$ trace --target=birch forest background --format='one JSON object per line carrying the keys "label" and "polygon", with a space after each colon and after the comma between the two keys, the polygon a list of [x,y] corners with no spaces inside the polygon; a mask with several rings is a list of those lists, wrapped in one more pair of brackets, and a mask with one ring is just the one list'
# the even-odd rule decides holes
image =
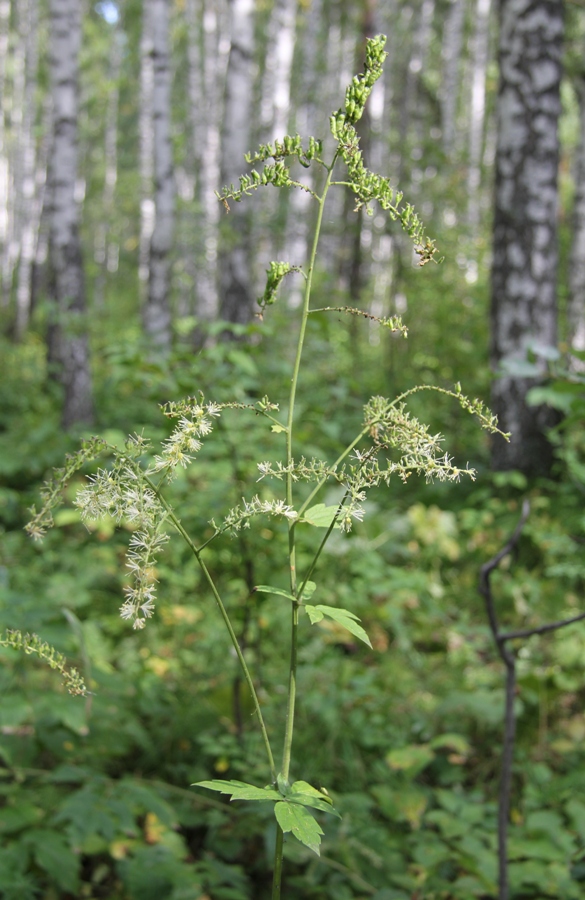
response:
{"label": "birch forest background", "polygon": [[[39,634],[76,664],[94,692],[84,700],[63,694],[57,677],[30,658],[0,646],[0,894],[8,900],[99,898],[118,900],[262,900],[271,894],[266,865],[275,839],[269,817],[248,804],[227,806],[188,785],[215,776],[265,783],[250,702],[192,559],[169,547],[157,568],[160,603],[155,621],[137,635],[119,617],[128,529],[106,519],[89,531],[80,523],[73,484],[42,547],[22,532],[43,480],[90,433],[120,444],[129,432],[169,436],[158,405],[200,392],[219,402],[285,394],[293,347],[290,326],[301,301],[301,279],[288,278],[277,307],[257,316],[269,261],[305,259],[312,218],[308,193],[262,189],[226,211],[215,193],[249,170],[243,154],[287,134],[324,139],[353,73],[362,71],[366,37],[386,33],[388,58],[359,127],[364,159],[413,202],[444,260],[420,269],[407,237],[376,207],[371,216],[340,191],[327,213],[315,283],[323,306],[357,308],[371,317],[403,316],[409,340],[381,331],[373,320],[328,313],[312,320],[301,400],[301,436],[309,456],[324,453],[351,432],[371,394],[394,396],[418,384],[455,385],[491,404],[512,441],[489,442],[460,410],[416,394],[412,411],[446,438],[446,450],[478,470],[477,481],[454,486],[410,481],[368,501],[368,515],[350,537],[335,536],[321,563],[332,583],[330,602],[352,606],[373,638],[371,651],[334,626],[302,650],[297,775],[332,793],[344,819],[326,824],[320,859],[300,844],[289,843],[283,896],[321,900],[489,900],[498,897],[497,821],[503,735],[504,671],[477,586],[480,568],[506,544],[528,497],[531,511],[517,545],[493,579],[498,613],[507,629],[534,629],[585,610],[585,6],[577,0],[257,0],[0,0],[0,626]],[[528,900],[585,898],[585,630],[577,625],[516,640],[516,740],[509,815],[509,897]],[[267,719],[281,726],[280,613],[249,591],[270,579],[271,561],[284,536],[270,524],[211,551],[211,562],[233,607],[242,645],[258,670]],[[260,432],[227,415],[216,444],[172,490],[189,507],[191,524],[204,529],[218,503],[232,507],[265,450]]]}

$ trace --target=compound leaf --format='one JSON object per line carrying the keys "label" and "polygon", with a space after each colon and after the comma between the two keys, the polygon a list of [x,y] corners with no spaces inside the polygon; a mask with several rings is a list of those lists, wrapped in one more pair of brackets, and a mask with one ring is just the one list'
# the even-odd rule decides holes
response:
{"label": "compound leaf", "polygon": [[230,781],[226,780],[217,779],[215,780],[198,782],[190,786],[198,786],[219,792],[223,794],[231,795],[231,800],[269,800],[273,802],[281,799],[281,795],[271,787],[260,788],[246,783],[235,780]]}
{"label": "compound leaf", "polygon": [[364,642],[371,648],[372,646],[368,635],[359,623],[360,621],[356,615],[345,609],[320,605],[315,606],[305,605],[305,608],[313,625],[320,621],[326,616],[332,619],[352,633],[356,637]]}
{"label": "compound leaf", "polygon": [[330,798],[306,782],[302,781],[297,781],[290,787],[287,799],[291,802],[310,807],[329,813],[341,818],[340,814],[335,809]]}
{"label": "compound leaf", "polygon": [[302,843],[318,855],[320,855],[320,843],[323,832],[318,823],[304,806],[283,800],[275,804],[274,810],[276,818],[283,832],[291,832]]}

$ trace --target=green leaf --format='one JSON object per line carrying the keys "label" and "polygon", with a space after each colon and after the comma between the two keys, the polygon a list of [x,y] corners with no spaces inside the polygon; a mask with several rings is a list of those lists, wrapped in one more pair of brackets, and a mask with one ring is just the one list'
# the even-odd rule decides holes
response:
{"label": "green leaf", "polygon": [[317,586],[315,582],[308,581],[304,587],[302,593],[302,601],[310,599],[315,591]]}
{"label": "green leaf", "polygon": [[38,829],[29,833],[25,840],[33,846],[35,861],[57,884],[64,892],[77,894],[78,886],[78,875],[81,862],[81,858],[79,854],[74,853],[67,843],[63,835],[47,829]]}
{"label": "green leaf", "polygon": [[339,509],[339,505],[331,506],[327,506],[322,502],[306,510],[300,521],[305,522],[319,528],[328,528],[332,523]]}
{"label": "green leaf", "polygon": [[352,633],[356,637],[364,642],[371,648],[372,646],[368,635],[359,623],[359,619],[356,615],[345,609],[320,605],[315,606],[305,605],[305,608],[313,625],[320,621],[326,616],[332,619]]}
{"label": "green leaf", "polygon": [[315,624],[320,621],[324,618],[324,613],[317,607],[310,605],[305,605],[305,609],[310,619],[311,624]]}
{"label": "green leaf", "polygon": [[287,428],[285,426],[278,424],[273,424],[271,427],[271,431],[274,433],[285,433],[287,432]]}
{"label": "green leaf", "polygon": [[410,745],[387,753],[386,760],[391,769],[404,771],[413,777],[417,774],[435,759],[435,752],[427,745]]}
{"label": "green leaf", "polygon": [[331,799],[326,796],[306,782],[302,781],[297,781],[289,788],[287,799],[291,802],[310,807],[329,813],[341,818],[337,810],[333,807]]}
{"label": "green leaf", "polygon": [[219,792],[223,794],[231,795],[231,800],[269,800],[274,802],[282,799],[280,794],[271,787],[260,788],[246,783],[235,780],[230,781],[217,779],[218,780],[204,781],[195,783],[190,786],[198,786]]}
{"label": "green leaf", "polygon": [[281,828],[284,833],[291,832],[302,843],[318,855],[320,855],[320,843],[323,832],[318,823],[305,807],[288,801],[281,801],[276,803],[274,809],[276,818]]}
{"label": "green leaf", "polygon": [[433,750],[442,749],[452,750],[455,754],[465,755],[469,753],[471,749],[470,743],[463,735],[456,733],[444,733],[432,739],[429,745]]}
{"label": "green leaf", "polygon": [[258,585],[254,587],[254,591],[282,596],[294,602],[296,599],[291,593],[283,589],[278,588],[266,585]]}

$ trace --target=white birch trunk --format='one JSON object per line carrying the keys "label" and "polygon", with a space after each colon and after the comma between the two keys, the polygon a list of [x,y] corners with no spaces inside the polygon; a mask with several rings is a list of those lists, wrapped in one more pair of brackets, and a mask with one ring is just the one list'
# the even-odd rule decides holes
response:
{"label": "white birch trunk", "polygon": [[9,195],[10,170],[8,154],[5,117],[6,95],[6,75],[9,44],[9,28],[11,7],[10,0],[0,0],[0,305],[6,307],[9,303],[9,297],[4,290],[4,276],[5,260],[8,252],[9,230]]}
{"label": "white birch trunk", "polygon": [[79,210],[75,198],[77,170],[78,62],[81,33],[80,3],[76,0],[50,0],[50,60],[53,106],[53,139],[50,161],[51,201],[49,262],[50,266],[50,290],[53,301],[55,317],[52,325],[53,359],[58,362],[65,395],[62,420],[65,427],[81,422],[90,422],[93,416],[88,344],[85,317],[85,289],[81,247],[79,237]]}
{"label": "white birch trunk", "polygon": [[490,16],[491,0],[477,0],[475,14],[475,28],[472,47],[472,70],[469,118],[469,156],[467,186],[467,197],[468,201],[467,218],[472,238],[476,237],[481,217],[479,194],[481,176],[486,95],[486,76],[489,50]]}
{"label": "white birch trunk", "polygon": [[147,300],[143,312],[144,329],[146,334],[156,348],[165,354],[170,350],[172,338],[170,297],[171,279],[171,253],[173,241],[175,210],[175,188],[171,138],[170,105],[169,16],[169,0],[148,0],[151,16],[153,59],[153,92],[152,96],[154,151],[154,194],[155,216],[149,251],[149,271]]}
{"label": "white birch trunk", "polygon": [[106,112],[104,150],[105,174],[102,198],[102,220],[97,225],[94,248],[94,258],[99,268],[94,287],[94,304],[98,309],[104,306],[105,295],[108,273],[114,273],[118,266],[119,251],[117,243],[111,236],[111,228],[114,215],[114,199],[118,173],[117,158],[119,89],[119,80],[122,58],[123,36],[118,26],[119,19],[111,25],[112,31],[109,66],[111,83]]}
{"label": "white birch trunk", "polygon": [[140,46],[140,107],[139,111],[140,169],[141,196],[140,213],[139,262],[138,270],[140,302],[143,310],[147,302],[149,270],[149,249],[154,226],[154,204],[153,193],[154,159],[153,98],[154,75],[151,12],[151,4],[145,0],[142,15],[142,30]]}
{"label": "white birch trunk", "polygon": [[[314,136],[317,100],[318,70],[318,54],[323,48],[320,42],[322,27],[322,0],[313,0],[309,8],[304,7],[301,13],[300,31],[303,56],[298,101],[294,110],[295,124],[293,130],[298,132],[305,139],[310,135]],[[296,265],[303,265],[307,257],[310,219],[311,197],[308,193],[298,190],[290,191],[287,220],[284,258]],[[290,305],[294,307],[302,303],[302,290],[298,278],[288,284]],[[312,168],[303,173],[303,181],[312,187],[315,181]]]}
{"label": "white birch trunk", "polygon": [[[231,0],[231,46],[226,76],[226,85],[221,154],[221,180],[223,184],[238,183],[238,179],[245,167],[244,154],[249,150],[252,89],[254,77],[254,0]],[[220,305],[221,318],[229,322],[242,323],[249,321],[253,310],[253,302],[250,279],[250,257],[251,253],[249,204],[234,203],[227,222],[229,231],[221,249],[219,261]]]}
{"label": "white birch trunk", "polygon": [[[578,91],[580,114],[580,139],[577,154],[575,178],[575,194],[573,210],[573,232],[569,268],[568,331],[569,344],[572,349],[581,352],[585,352],[585,75],[578,82]],[[585,360],[573,359],[572,364],[573,369],[581,372],[585,371]]]}
{"label": "white birch trunk", "polygon": [[[39,227],[41,206],[39,202],[39,193],[46,178],[46,151],[43,158],[37,161],[36,143],[34,137],[34,128],[36,107],[38,57],[38,13],[37,0],[23,0],[21,7],[22,21],[21,25],[25,49],[25,81],[24,92],[21,151],[22,165],[22,187],[21,191],[22,217],[20,233],[20,254],[17,277],[15,334],[18,340],[22,337],[28,325],[32,296],[32,269]],[[38,182],[36,177],[39,163],[44,171]],[[46,149],[46,140],[40,144]]]}
{"label": "white birch trunk", "polygon": [[[557,336],[556,280],[557,272],[557,219],[561,61],[563,30],[563,10],[560,2],[550,3],[546,0],[505,0],[500,7],[500,82],[497,111],[498,119],[492,285],[491,330],[491,358],[494,369],[522,364],[530,347],[555,345]],[[499,418],[501,430],[512,432],[511,443],[495,438],[492,447],[492,463],[495,469],[519,469],[528,474],[548,472],[552,461],[551,449],[543,433],[553,422],[546,407],[528,407],[525,401],[527,390],[537,381],[516,374],[509,367],[509,373],[496,378],[492,391],[492,405]],[[546,367],[545,359],[540,359],[543,374]]]}
{"label": "white birch trunk", "polygon": [[[228,16],[226,3],[209,0],[186,0],[185,11],[189,40],[189,91],[192,138],[195,149],[196,195],[201,211],[202,252],[195,278],[195,312],[204,323],[217,319],[219,312],[219,300],[217,278],[218,230],[221,209],[214,192],[220,188],[220,126],[222,119],[224,86],[230,42],[226,37]],[[198,55],[200,23],[202,27],[202,59]]]}

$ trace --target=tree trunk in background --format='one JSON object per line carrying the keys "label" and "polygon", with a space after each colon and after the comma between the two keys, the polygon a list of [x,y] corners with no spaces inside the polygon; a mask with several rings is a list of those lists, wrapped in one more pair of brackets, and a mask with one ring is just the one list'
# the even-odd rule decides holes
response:
{"label": "tree trunk in background", "polygon": [[[41,207],[39,197],[46,175],[46,153],[38,161],[34,131],[36,107],[38,56],[38,13],[37,0],[27,0],[20,5],[21,20],[20,24],[25,50],[25,77],[21,147],[22,169],[20,254],[17,277],[15,334],[19,340],[27,328],[30,314],[32,294],[32,270],[38,234]],[[44,174],[37,180],[37,172],[40,164]],[[41,149],[46,149],[46,138],[41,143]]]}
{"label": "tree trunk in background", "polygon": [[5,260],[8,249],[9,224],[9,182],[10,174],[6,133],[5,110],[7,60],[9,45],[9,28],[11,7],[10,0],[0,0],[0,307],[8,307],[10,298],[4,289],[4,278]]}
{"label": "tree trunk in background", "polygon": [[158,351],[165,353],[170,351],[172,337],[170,299],[171,254],[173,237],[175,206],[175,192],[170,123],[170,72],[168,44],[169,40],[169,0],[148,0],[145,6],[150,6],[150,21],[152,41],[153,75],[152,108],[153,113],[154,165],[154,225],[150,241],[149,254],[148,292],[143,312],[144,329],[147,336]]}
{"label": "tree trunk in background", "polygon": [[[237,184],[239,176],[245,169],[244,155],[249,149],[252,90],[254,77],[254,0],[231,0],[231,46],[226,76],[226,86],[221,153],[221,184]],[[222,222],[222,238],[219,256],[220,312],[221,319],[235,323],[247,323],[253,314],[253,299],[250,278],[251,249],[250,234],[250,203],[234,203],[228,216]]]}
{"label": "tree trunk in background", "polygon": [[[398,180],[399,184],[403,183],[403,172],[405,167],[408,136],[411,126],[415,137],[410,152],[411,159],[417,163],[422,157],[422,126],[421,117],[424,107],[420,100],[421,75],[425,71],[432,37],[432,26],[435,9],[435,0],[420,0],[420,6],[413,17],[413,26],[412,47],[400,109],[400,145],[403,150],[401,157],[401,169]],[[417,187],[421,179],[411,179],[410,196],[416,197],[418,192]]]}
{"label": "tree trunk in background", "polygon": [[154,226],[154,211],[153,188],[154,164],[153,103],[153,50],[151,16],[151,4],[144,1],[142,11],[142,31],[140,45],[140,95],[139,118],[141,198],[140,215],[139,265],[138,271],[140,294],[140,302],[143,310],[147,302],[150,242]]}
{"label": "tree trunk in background", "polygon": [[[228,12],[225,3],[196,0],[186,0],[185,9],[189,47],[189,75],[188,84],[193,141],[196,145],[196,196],[201,208],[200,240],[203,246],[198,270],[195,274],[196,314],[204,323],[216,320],[219,314],[219,303],[217,279],[218,230],[221,207],[214,192],[220,188],[220,128],[228,49],[225,35]],[[203,29],[202,40],[203,60],[197,54],[198,30],[202,23]]]}
{"label": "tree trunk in background", "polygon": [[450,4],[443,30],[443,43],[442,52],[443,60],[442,83],[440,94],[441,99],[442,131],[443,148],[447,157],[451,154],[455,140],[458,98],[461,79],[461,61],[463,37],[463,31],[466,9],[466,0],[450,0]]}
{"label": "tree trunk in background", "polygon": [[78,0],[50,0],[50,62],[53,105],[53,139],[49,164],[51,189],[49,256],[49,287],[53,311],[53,319],[49,334],[51,360],[57,364],[65,392],[62,420],[65,428],[79,422],[90,423],[93,417],[88,343],[85,316],[85,289],[81,247],[79,237],[79,212],[75,197],[75,184],[77,173],[78,57],[81,34],[81,10]]}
{"label": "tree trunk in background", "polygon": [[[340,250],[340,273],[342,284],[347,290],[351,306],[359,305],[362,291],[367,279],[362,240],[365,214],[363,206],[356,212],[355,198],[349,190],[344,193],[344,222],[343,235]],[[374,13],[376,0],[367,0],[362,7],[359,36],[355,49],[353,71],[358,72],[362,70],[365,56],[366,40],[374,35]],[[362,117],[356,125],[356,129],[360,138],[360,147],[367,165],[371,165],[370,157],[371,141],[371,128],[370,105],[366,105]],[[348,323],[354,346],[358,327],[360,323],[354,317],[350,317]],[[371,220],[368,216],[367,235],[366,239],[369,250],[371,243]]]}
{"label": "tree trunk in background", "polygon": [[[497,470],[518,469],[529,475],[550,472],[552,452],[544,432],[554,421],[547,407],[528,407],[525,400],[528,389],[539,379],[522,377],[520,367],[530,346],[550,346],[556,344],[557,330],[556,288],[557,262],[557,180],[559,157],[558,121],[560,112],[561,57],[563,33],[563,9],[561,0],[501,0],[499,49],[500,81],[498,100],[498,136],[497,140],[491,312],[491,360],[494,369],[509,364],[508,374],[498,375],[492,387],[492,404],[503,430],[513,432],[510,444],[496,437],[492,445],[492,467]],[[546,363],[541,359],[543,373]]]}
{"label": "tree trunk in background", "polygon": [[119,81],[123,49],[123,35],[120,29],[120,14],[116,22],[111,24],[110,71],[111,86],[106,111],[104,145],[105,175],[103,189],[102,221],[97,225],[94,248],[94,258],[99,270],[95,279],[93,301],[96,308],[100,309],[104,307],[108,273],[114,273],[118,269],[119,246],[110,235],[115,213],[114,200],[117,177],[117,160]]}
{"label": "tree trunk in background", "polygon": [[[579,79],[577,86],[580,112],[580,138],[576,161],[575,182],[576,187],[573,211],[573,234],[569,268],[569,293],[568,306],[569,346],[575,351],[585,352],[585,72]],[[575,359],[572,363],[573,368],[581,372],[585,370],[585,361]]]}
{"label": "tree trunk in background", "polygon": [[[299,69],[300,75],[296,83],[297,97],[293,96],[291,130],[305,138],[310,135],[315,136],[315,111],[318,105],[318,86],[323,73],[319,71],[321,61],[324,57],[324,28],[322,22],[322,0],[312,0],[310,7],[302,6],[299,16],[299,31],[296,38],[298,50],[302,51],[302,65]],[[307,256],[312,196],[305,191],[294,190],[289,192],[285,238],[285,250],[283,258],[295,265],[302,265]],[[300,279],[290,279],[287,288],[289,292],[289,302],[294,306],[298,306],[302,301],[302,287]],[[314,173],[311,167],[303,175],[304,182],[312,187],[314,183]],[[295,88],[295,83],[291,81],[291,89]]]}
{"label": "tree trunk in background", "polygon": [[473,239],[477,236],[481,215],[479,191],[481,182],[482,157],[485,113],[486,79],[489,46],[490,0],[477,0],[474,17],[475,27],[472,46],[472,62],[471,91],[469,117],[469,155],[467,185],[468,200],[467,219]]}

